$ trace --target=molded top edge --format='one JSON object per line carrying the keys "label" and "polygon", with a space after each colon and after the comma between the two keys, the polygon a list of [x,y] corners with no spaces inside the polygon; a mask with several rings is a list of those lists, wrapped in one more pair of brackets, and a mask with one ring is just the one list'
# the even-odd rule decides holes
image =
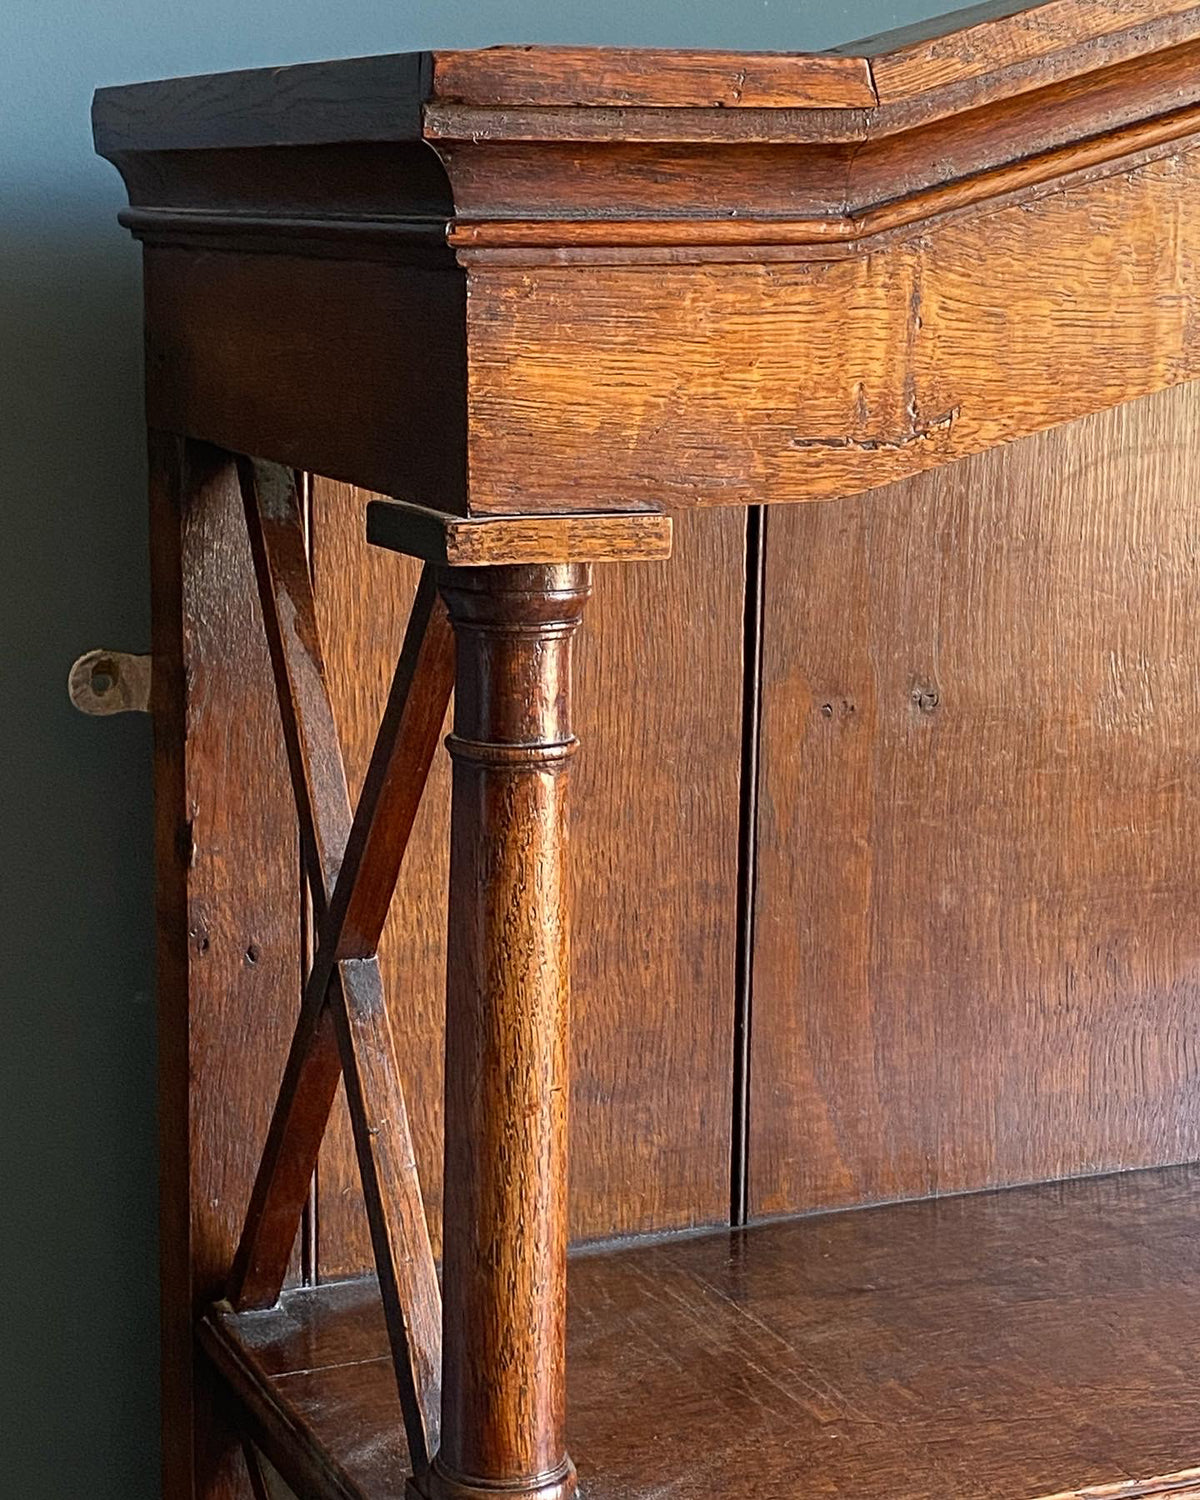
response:
{"label": "molded top edge", "polygon": [[[924,24],[824,53],[764,53],[593,47],[514,46],[399,54],[242,71],[100,89],[92,109],[96,148],[101,153],[422,139],[426,134],[426,107],[487,111],[690,110],[730,114],[728,132],[735,134],[738,111],[765,110],[876,113],[882,129],[890,112],[906,124],[925,109],[941,115],[1037,86],[1044,80],[1075,77],[1200,36],[1200,5],[1193,0],[1055,0],[1015,11],[1009,0],[995,0]],[[487,133],[495,140],[506,133],[493,117]],[[527,114],[519,134],[529,139]]]}

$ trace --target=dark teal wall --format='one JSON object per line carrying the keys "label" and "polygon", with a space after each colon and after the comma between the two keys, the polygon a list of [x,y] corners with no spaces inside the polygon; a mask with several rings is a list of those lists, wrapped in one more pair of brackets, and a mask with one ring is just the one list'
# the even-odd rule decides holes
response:
{"label": "dark teal wall", "polygon": [[375,0],[191,0],[4,0],[0,13],[0,598],[4,621],[0,755],[0,1258],[0,1491],[27,1500],[148,1500],[157,1494],[155,1190],[149,727],[142,715],[88,720],[69,708],[64,685],[70,661],[87,647],[148,648],[137,253],[114,219],[122,200],[116,172],[91,155],[87,112],[97,84],[342,55],[517,41],[782,49],[820,48],[947,9],[933,0],[554,0],[417,0],[406,6]]}

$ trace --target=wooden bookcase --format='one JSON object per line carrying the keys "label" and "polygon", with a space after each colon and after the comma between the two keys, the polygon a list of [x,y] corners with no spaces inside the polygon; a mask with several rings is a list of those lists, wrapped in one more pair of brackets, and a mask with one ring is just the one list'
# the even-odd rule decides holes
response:
{"label": "wooden bookcase", "polygon": [[1170,0],[1054,0],[1024,12],[988,6],[831,54],[767,55],[511,47],[358,59],[100,90],[95,144],[122,171],[145,261],[158,841],[165,1500],[259,1500],[280,1477],[303,1500],[705,1500],[828,1495],[870,1500],[1200,1497],[1200,1421],[1192,1388],[1200,1310],[1200,765],[1200,521],[1200,8]]}

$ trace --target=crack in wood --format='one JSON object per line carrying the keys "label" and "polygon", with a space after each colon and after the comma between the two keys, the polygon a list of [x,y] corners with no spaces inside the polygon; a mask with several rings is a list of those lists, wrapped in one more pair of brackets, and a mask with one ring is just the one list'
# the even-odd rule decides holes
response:
{"label": "crack in wood", "polygon": [[795,449],[814,448],[849,449],[866,452],[902,449],[944,433],[948,434],[959,416],[961,408],[957,405],[941,416],[896,437],[890,438],[858,438],[848,435],[828,437],[799,437],[791,439],[790,446]]}

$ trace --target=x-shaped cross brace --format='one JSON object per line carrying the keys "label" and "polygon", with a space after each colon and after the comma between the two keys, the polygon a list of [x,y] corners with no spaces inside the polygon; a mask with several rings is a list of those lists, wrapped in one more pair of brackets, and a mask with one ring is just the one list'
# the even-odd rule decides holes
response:
{"label": "x-shaped cross brace", "polygon": [[413,1471],[423,1472],[438,1447],[440,1413],[441,1311],[439,1290],[378,960],[378,944],[447,709],[454,678],[454,637],[429,564],[423,571],[359,803],[353,813],[325,675],[299,493],[291,471],[243,458],[237,466],[282,722],[318,938],[284,1075],[226,1293],[236,1309],[272,1306],[280,1294],[340,1078],[344,1078],[364,1196]]}

